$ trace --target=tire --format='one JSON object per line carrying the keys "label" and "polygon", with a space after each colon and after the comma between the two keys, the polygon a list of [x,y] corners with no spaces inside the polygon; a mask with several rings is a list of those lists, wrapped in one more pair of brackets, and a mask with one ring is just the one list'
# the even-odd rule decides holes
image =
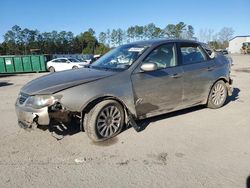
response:
{"label": "tire", "polygon": [[72,69],[78,69],[78,67],[77,66],[73,66]]}
{"label": "tire", "polygon": [[55,68],[53,67],[49,67],[48,71],[49,69],[49,72],[55,72]]}
{"label": "tire", "polygon": [[227,87],[224,81],[220,80],[213,85],[213,86],[210,91],[209,97],[208,98],[207,107],[213,109],[217,109],[223,106],[227,98],[228,94]]}
{"label": "tire", "polygon": [[105,100],[101,102],[96,104],[86,115],[85,113],[84,124],[84,129],[90,139],[95,142],[103,141],[111,138],[115,136],[120,133],[123,127],[124,123],[124,110],[122,106],[117,102],[113,100]]}

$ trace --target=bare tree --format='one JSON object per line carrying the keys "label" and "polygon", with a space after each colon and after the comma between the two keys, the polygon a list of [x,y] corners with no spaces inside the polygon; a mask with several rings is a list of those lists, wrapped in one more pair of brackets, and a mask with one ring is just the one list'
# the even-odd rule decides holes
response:
{"label": "bare tree", "polygon": [[227,42],[233,37],[234,32],[233,28],[229,27],[223,27],[218,34],[219,38],[219,39],[222,43]]}
{"label": "bare tree", "polygon": [[205,29],[200,29],[199,32],[198,38],[200,42],[206,42],[207,40],[207,30],[206,29],[204,30]]}
{"label": "bare tree", "polygon": [[206,43],[213,40],[213,36],[214,30],[209,28],[210,29],[204,28],[206,29],[200,29],[198,39],[199,37],[199,41],[203,42],[207,42]]}
{"label": "bare tree", "polygon": [[208,33],[207,40],[208,38],[207,42],[210,41],[212,41],[214,36],[214,30],[212,29],[208,29],[207,32]]}
{"label": "bare tree", "polygon": [[194,36],[194,30],[193,26],[189,25],[187,25],[187,28],[182,32],[181,37],[181,38],[191,40],[196,40],[196,38]]}

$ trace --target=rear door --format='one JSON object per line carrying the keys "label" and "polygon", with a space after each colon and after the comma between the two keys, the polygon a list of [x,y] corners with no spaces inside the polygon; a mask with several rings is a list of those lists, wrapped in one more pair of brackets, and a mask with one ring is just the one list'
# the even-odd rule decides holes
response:
{"label": "rear door", "polygon": [[209,89],[213,80],[213,74],[215,66],[215,64],[214,60],[210,59],[206,52],[203,49],[199,44],[195,43],[191,43],[185,42],[187,43],[179,43],[179,54],[183,70],[184,71],[183,76],[183,87],[184,91],[183,100],[183,105],[186,106],[190,106],[201,103],[202,102],[206,99],[209,93]]}
{"label": "rear door", "polygon": [[137,70],[132,74],[132,82],[134,90],[135,97],[136,109],[138,116],[147,117],[153,114],[159,114],[162,112],[170,111],[176,108],[181,105],[182,101],[182,95],[183,89],[182,84],[183,80],[182,75],[182,68],[177,65],[177,57],[176,48],[174,43],[169,43],[160,46],[151,51],[147,57],[143,61],[141,65],[144,63],[149,63],[149,62],[157,64],[158,69],[154,71],[144,72]]}

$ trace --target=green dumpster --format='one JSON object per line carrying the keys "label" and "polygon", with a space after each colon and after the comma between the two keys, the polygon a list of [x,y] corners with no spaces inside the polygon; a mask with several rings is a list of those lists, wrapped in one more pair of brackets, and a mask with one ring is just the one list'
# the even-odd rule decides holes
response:
{"label": "green dumpster", "polygon": [[23,72],[24,71],[21,57],[14,57],[13,60],[14,60],[13,63],[14,61],[15,72]]}
{"label": "green dumpster", "polygon": [[0,74],[2,72],[6,72],[4,59],[0,57]]}
{"label": "green dumpster", "polygon": [[13,58],[11,57],[6,57],[5,60],[6,72],[9,73],[15,72],[13,61]]}
{"label": "green dumpster", "polygon": [[38,72],[42,72],[46,71],[46,66],[45,59],[44,55],[26,55],[22,56],[0,56],[0,73],[19,73]]}
{"label": "green dumpster", "polygon": [[27,72],[32,72],[31,58],[28,56],[24,56],[22,59],[23,65],[23,69]]}

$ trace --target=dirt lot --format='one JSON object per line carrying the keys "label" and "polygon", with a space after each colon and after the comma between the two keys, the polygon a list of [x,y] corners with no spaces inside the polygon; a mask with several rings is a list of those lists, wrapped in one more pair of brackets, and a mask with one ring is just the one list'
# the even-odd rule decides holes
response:
{"label": "dirt lot", "polygon": [[100,144],[94,144],[88,139],[86,134],[81,132],[76,128],[63,131],[64,139],[58,140],[47,130],[36,129],[28,132],[18,127],[14,107],[15,100],[19,90],[26,82],[43,74],[25,74],[16,76],[0,77],[0,188],[9,187],[188,187],[192,188],[196,187],[227,188],[246,187],[246,182],[250,172],[250,68],[250,56],[233,56],[234,64],[232,74],[235,90],[229,102],[222,109],[214,110],[201,107],[197,107],[157,117],[141,122],[145,129],[138,134],[132,127],[111,140]]}

